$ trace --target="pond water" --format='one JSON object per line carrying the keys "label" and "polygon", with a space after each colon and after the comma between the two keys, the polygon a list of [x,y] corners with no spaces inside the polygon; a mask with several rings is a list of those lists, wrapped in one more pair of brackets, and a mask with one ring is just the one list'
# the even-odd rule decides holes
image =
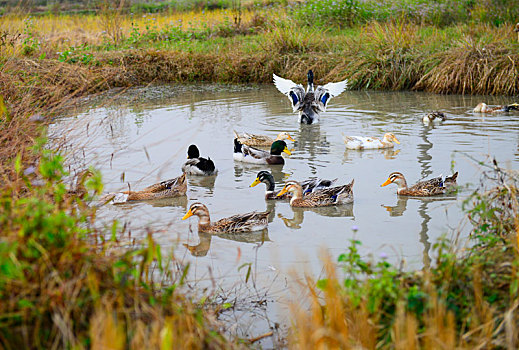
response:
{"label": "pond water", "polygon": [[[190,263],[189,282],[200,284],[229,298],[249,295],[248,303],[261,305],[261,312],[253,315],[236,309],[223,316],[236,323],[235,332],[242,336],[253,336],[264,333],[277,322],[286,325],[288,301],[296,299],[288,290],[291,278],[290,269],[310,272],[317,276],[321,272],[320,250],[325,249],[334,259],[345,250],[353,236],[362,242],[361,252],[377,259],[386,258],[393,262],[405,261],[403,269],[419,269],[432,263],[432,244],[445,233],[449,237],[466,237],[471,228],[464,219],[461,204],[480,181],[480,167],[471,157],[484,161],[494,154],[503,167],[517,168],[519,161],[519,114],[484,115],[472,113],[472,109],[480,100],[492,105],[510,102],[504,97],[447,96],[409,92],[370,92],[348,91],[331,101],[319,124],[300,126],[287,98],[271,86],[172,85],[116,91],[88,99],[87,105],[59,118],[49,129],[50,142],[61,145],[73,170],[92,165],[102,171],[106,192],[140,188],[159,181],[180,175],[189,144],[197,144],[203,156],[212,158],[219,170],[218,176],[209,178],[189,177],[187,197],[170,200],[104,206],[97,211],[100,224],[116,218],[131,229],[133,238],[142,239],[150,232],[165,252],[173,250],[176,256],[184,265]],[[278,188],[288,179],[304,179],[314,176],[330,179],[338,178],[338,184],[348,183],[355,178],[354,192],[355,202],[351,205],[314,209],[292,209],[287,202],[265,202],[265,185],[249,188],[259,170],[272,170]],[[296,141],[288,145],[294,150],[283,166],[260,166],[232,161],[233,129],[274,136],[281,131],[288,131]],[[237,235],[197,235],[197,217],[182,221],[182,217],[194,200],[206,204],[213,220],[254,210],[272,210],[268,232]],[[392,171],[401,171],[410,183],[440,174],[449,174],[454,170],[459,171],[458,184],[462,186],[457,195],[432,199],[397,198],[395,186],[379,187]],[[381,136],[386,132],[393,132],[402,143],[393,150],[346,150],[341,135]],[[421,121],[423,114],[439,109],[447,114],[447,121],[432,127],[425,127]],[[247,268],[239,268],[246,263],[252,263],[252,279],[245,283]],[[265,339],[263,346],[274,346],[275,339]]]}

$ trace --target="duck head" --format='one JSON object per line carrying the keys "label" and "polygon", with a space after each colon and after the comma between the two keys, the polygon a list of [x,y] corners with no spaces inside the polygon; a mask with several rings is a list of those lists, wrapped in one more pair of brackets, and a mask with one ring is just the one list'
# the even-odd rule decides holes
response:
{"label": "duck head", "polygon": [[285,154],[291,155],[291,152],[288,150],[287,145],[285,142],[281,140],[278,140],[273,142],[271,147],[270,154],[273,155],[281,155],[282,152],[287,153]]}
{"label": "duck head", "polygon": [[280,133],[279,133],[276,139],[277,140],[283,140],[287,139],[293,142],[295,141],[288,132],[282,132]]}
{"label": "duck head", "polygon": [[194,145],[190,145],[188,149],[188,157],[186,158],[190,159],[199,158],[200,156],[199,150],[196,145],[192,144]]}
{"label": "duck head", "polygon": [[478,113],[486,113],[488,109],[488,105],[482,102],[481,102],[474,108],[473,112]]}
{"label": "duck head", "polygon": [[275,185],[274,179],[271,173],[267,171],[260,171],[257,175],[256,179],[255,180],[249,187],[254,187],[260,183],[265,183],[267,186],[267,190],[270,191],[274,191]]}
{"label": "duck head", "polygon": [[385,133],[384,136],[383,140],[387,142],[394,142],[398,144],[400,144],[399,140],[396,137],[393,133]]}
{"label": "duck head", "polygon": [[379,186],[383,187],[386,186],[392,183],[395,183],[398,187],[399,188],[406,188],[407,184],[404,175],[399,172],[394,172],[390,174],[388,178],[384,183]]}
{"label": "duck head", "polygon": [[294,198],[298,197],[302,197],[302,188],[300,184],[295,181],[288,181],[283,188],[277,195],[278,197],[283,195],[288,192],[292,194]]}
{"label": "duck head", "polygon": [[187,213],[183,216],[182,220],[185,220],[190,217],[194,215],[198,216],[200,220],[199,221],[199,225],[205,225],[210,224],[210,219],[209,212],[207,208],[204,204],[197,202],[191,205]]}
{"label": "duck head", "polygon": [[311,70],[309,70],[307,74],[308,84],[307,88],[307,92],[313,91],[314,89],[314,78],[313,71]]}

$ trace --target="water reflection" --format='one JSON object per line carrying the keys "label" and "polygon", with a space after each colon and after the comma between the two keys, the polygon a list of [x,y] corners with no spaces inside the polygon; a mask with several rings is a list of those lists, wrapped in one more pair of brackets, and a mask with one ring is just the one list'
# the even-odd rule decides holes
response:
{"label": "water reflection", "polygon": [[340,205],[323,207],[307,208],[291,207],[294,216],[291,218],[284,217],[281,213],[277,216],[282,219],[286,227],[293,229],[300,229],[302,224],[304,220],[304,212],[310,211],[315,213],[321,216],[332,217],[349,217],[354,219],[353,203]]}
{"label": "water reflection", "polygon": [[245,243],[258,243],[257,247],[261,247],[265,242],[270,241],[268,234],[268,230],[265,229],[261,231],[242,233],[229,233],[213,234],[201,232],[198,232],[199,243],[195,245],[191,245],[187,243],[184,243],[183,246],[187,248],[191,255],[195,257],[203,257],[207,255],[210,249],[213,235],[222,239]]}
{"label": "water reflection", "polygon": [[192,176],[188,177],[188,184],[189,188],[199,188],[204,190],[206,195],[213,195],[214,193],[214,188],[217,175],[214,176]]}
{"label": "water reflection", "polygon": [[386,159],[390,160],[391,159],[395,159],[400,152],[400,149],[387,148],[385,149],[371,149],[357,150],[345,149],[342,162],[345,163],[352,163],[355,159],[362,158],[372,159],[376,159],[382,156]]}

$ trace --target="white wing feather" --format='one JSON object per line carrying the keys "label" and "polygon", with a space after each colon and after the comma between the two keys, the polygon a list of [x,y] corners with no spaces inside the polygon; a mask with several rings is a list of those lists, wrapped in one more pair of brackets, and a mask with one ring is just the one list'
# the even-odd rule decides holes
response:
{"label": "white wing feather", "polygon": [[348,84],[348,80],[347,79],[345,80],[340,82],[328,83],[323,86],[321,86],[329,92],[331,97],[335,97],[339,95],[347,88]]}
{"label": "white wing feather", "polygon": [[288,95],[292,88],[297,87],[305,88],[302,85],[294,83],[294,82],[288,79],[285,79],[280,77],[275,74],[273,74],[273,80],[276,87],[280,92],[288,96]]}

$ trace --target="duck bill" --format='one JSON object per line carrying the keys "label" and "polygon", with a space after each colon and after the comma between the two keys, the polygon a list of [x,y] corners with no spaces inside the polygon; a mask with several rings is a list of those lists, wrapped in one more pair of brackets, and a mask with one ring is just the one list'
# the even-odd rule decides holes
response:
{"label": "duck bill", "polygon": [[394,142],[397,142],[395,143],[400,144],[399,140],[395,137],[394,138]]}
{"label": "duck bill", "polygon": [[391,182],[390,178],[388,178],[384,183],[379,186],[383,187],[389,185]]}
{"label": "duck bill", "polygon": [[193,213],[190,208],[189,211],[183,216],[182,220],[184,220],[192,216],[193,214]]}
{"label": "duck bill", "polygon": [[281,196],[288,192],[285,186],[277,195],[277,197]]}
{"label": "duck bill", "polygon": [[289,135],[287,135],[287,139],[293,142],[295,142],[295,140]]}
{"label": "duck bill", "polygon": [[285,147],[283,151],[285,153],[289,155],[291,155],[291,151],[287,149],[289,148]]}
{"label": "duck bill", "polygon": [[260,183],[261,181],[260,182],[259,178],[256,178],[254,181],[249,187],[254,187]]}

